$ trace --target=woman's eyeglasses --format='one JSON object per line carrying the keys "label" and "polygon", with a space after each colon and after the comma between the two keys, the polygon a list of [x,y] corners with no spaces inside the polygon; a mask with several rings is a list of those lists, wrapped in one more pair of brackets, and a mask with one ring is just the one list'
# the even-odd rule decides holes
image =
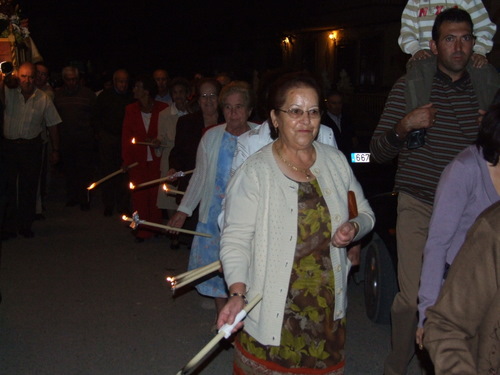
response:
{"label": "woman's eyeglasses", "polygon": [[215,99],[217,98],[217,94],[213,93],[202,93],[204,94],[200,94],[200,98],[207,99]]}
{"label": "woman's eyeglasses", "polygon": [[298,119],[303,117],[304,113],[308,114],[310,119],[318,119],[321,117],[322,113],[319,108],[308,109],[310,110],[305,111],[299,108],[291,108],[287,110],[277,109],[275,110],[280,111],[286,113],[293,119]]}

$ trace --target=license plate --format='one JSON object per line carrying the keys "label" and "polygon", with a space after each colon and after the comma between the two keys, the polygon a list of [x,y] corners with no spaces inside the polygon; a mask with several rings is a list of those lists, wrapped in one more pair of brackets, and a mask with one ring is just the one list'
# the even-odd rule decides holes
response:
{"label": "license plate", "polygon": [[370,153],[351,153],[351,162],[354,163],[369,163],[370,161]]}

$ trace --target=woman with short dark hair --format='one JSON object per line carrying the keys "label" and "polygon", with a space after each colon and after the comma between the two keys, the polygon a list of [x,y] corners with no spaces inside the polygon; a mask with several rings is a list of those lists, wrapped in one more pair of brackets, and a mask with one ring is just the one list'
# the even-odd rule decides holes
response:
{"label": "woman with short dark hair", "polygon": [[[249,314],[244,323],[245,328],[236,338],[233,374],[343,374],[345,359],[345,318],[347,277],[351,264],[346,255],[346,246],[361,238],[374,227],[374,215],[345,157],[335,148],[315,141],[320,127],[320,92],[315,81],[307,74],[295,73],[279,78],[270,91],[269,121],[275,140],[251,156],[239,167],[229,184],[226,196],[224,228],[222,232],[220,257],[229,291],[229,300],[219,315],[218,326],[233,322],[235,317],[244,307],[247,301],[260,294],[263,299]],[[350,220],[347,199],[350,190],[355,192],[358,204],[358,216]]]}
{"label": "woman with short dark hair", "polygon": [[[139,161],[138,167],[129,170],[130,179],[135,185],[155,179],[160,178],[160,157],[159,148],[161,143],[158,137],[158,119],[161,111],[167,108],[167,104],[154,100],[158,90],[156,83],[150,75],[137,77],[133,92],[136,101],[126,106],[122,134],[122,151],[123,165],[126,166]],[[157,185],[132,191],[132,203],[133,211],[137,210],[141,219],[161,224],[161,210],[156,207]],[[151,237],[155,234],[151,230],[140,228],[135,232],[136,242],[142,242],[146,239]],[[158,146],[142,145],[138,142],[150,142]],[[134,137],[136,144],[131,144]]]}

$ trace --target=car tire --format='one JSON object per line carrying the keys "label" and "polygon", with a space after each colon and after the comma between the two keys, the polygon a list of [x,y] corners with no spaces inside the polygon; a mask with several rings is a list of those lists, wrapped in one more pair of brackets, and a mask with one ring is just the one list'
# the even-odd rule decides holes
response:
{"label": "car tire", "polygon": [[365,258],[364,275],[364,295],[366,312],[369,319],[376,323],[390,323],[391,307],[394,297],[397,292],[397,282],[394,267],[388,251],[382,240],[375,234],[372,240],[367,246]]}

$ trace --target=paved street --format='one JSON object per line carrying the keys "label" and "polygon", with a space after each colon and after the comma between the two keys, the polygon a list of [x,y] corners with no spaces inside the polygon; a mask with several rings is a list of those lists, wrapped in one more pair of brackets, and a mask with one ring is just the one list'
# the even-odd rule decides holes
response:
{"label": "paved street", "polygon": [[[83,213],[78,207],[66,208],[64,202],[61,177],[55,177],[47,206],[46,220],[34,224],[35,239],[13,239],[3,243],[0,284],[3,300],[0,306],[0,375],[99,375],[174,374],[213,337],[210,330],[214,322],[214,312],[211,301],[200,296],[192,288],[174,298],[164,277],[185,271],[189,252],[184,245],[178,250],[170,250],[167,237],[158,237],[141,244],[135,243],[129,229],[119,216],[103,217],[98,191],[94,193],[91,210]],[[389,326],[372,324],[365,316],[362,298],[362,286],[351,283],[349,291],[347,374],[382,374],[382,364],[389,346]],[[196,374],[231,374],[232,349],[224,346],[209,358]]]}

